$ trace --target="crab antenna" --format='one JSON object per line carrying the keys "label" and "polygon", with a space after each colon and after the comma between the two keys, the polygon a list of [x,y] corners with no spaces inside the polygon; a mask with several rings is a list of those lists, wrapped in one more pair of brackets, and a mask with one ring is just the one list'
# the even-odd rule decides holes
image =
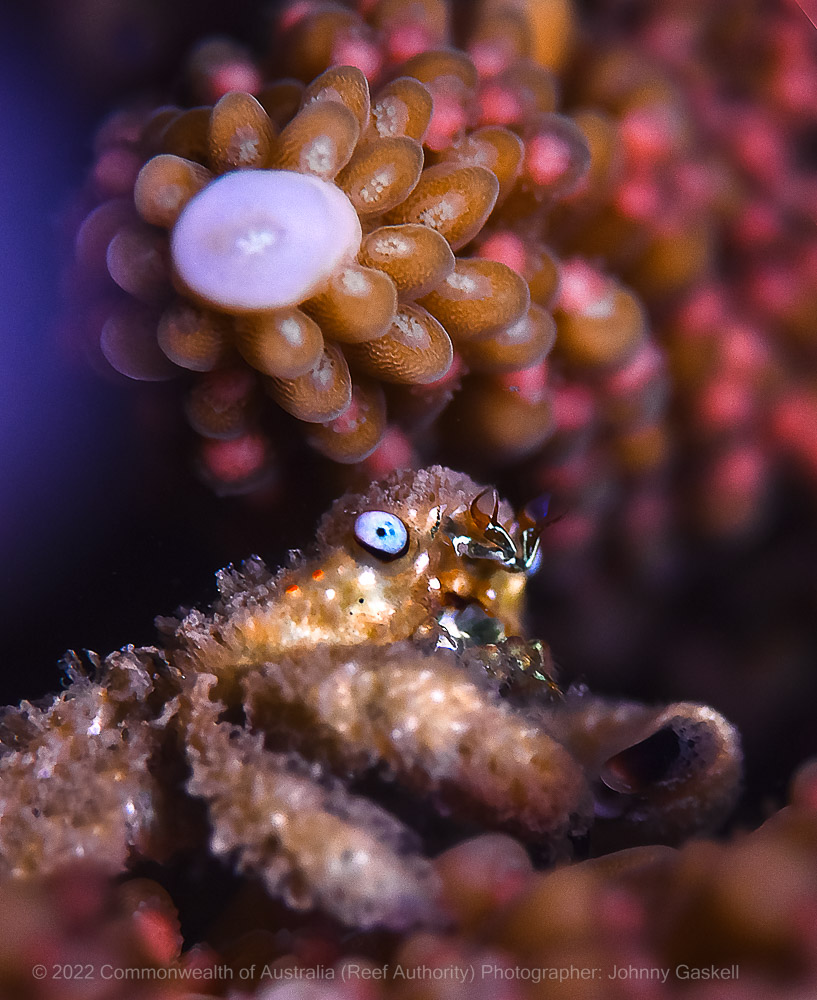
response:
{"label": "crab antenna", "polygon": [[[479,529],[484,532],[490,525],[497,523],[499,504],[499,498],[496,490],[489,487],[484,490],[475,497],[470,506],[470,513],[472,518]],[[493,502],[493,510],[490,515],[486,514],[484,510],[480,508],[479,503],[488,493],[492,494]]]}

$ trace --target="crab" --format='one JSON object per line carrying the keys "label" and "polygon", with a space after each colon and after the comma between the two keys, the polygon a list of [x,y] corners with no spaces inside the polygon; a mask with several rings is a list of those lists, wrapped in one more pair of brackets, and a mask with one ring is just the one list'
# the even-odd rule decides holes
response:
{"label": "crab", "polygon": [[289,565],[273,573],[256,557],[217,573],[219,598],[211,609],[158,620],[161,646],[123,649],[104,658],[68,656],[66,689],[50,701],[6,709],[0,721],[0,864],[5,872],[26,878],[88,855],[115,873],[146,859],[162,862],[197,842],[239,872],[253,876],[294,909],[320,908],[349,926],[403,928],[442,920],[433,852],[481,831],[505,831],[521,840],[540,864],[568,857],[577,843],[605,843],[605,830],[619,843],[671,842],[721,823],[734,801],[741,771],[737,732],[722,716],[705,706],[683,702],[660,708],[596,697],[580,686],[560,688],[546,643],[523,637],[525,584],[538,561],[542,520],[524,511],[517,517],[498,496],[461,473],[435,467],[396,474],[361,493],[341,496],[320,522],[312,551],[291,553]]}

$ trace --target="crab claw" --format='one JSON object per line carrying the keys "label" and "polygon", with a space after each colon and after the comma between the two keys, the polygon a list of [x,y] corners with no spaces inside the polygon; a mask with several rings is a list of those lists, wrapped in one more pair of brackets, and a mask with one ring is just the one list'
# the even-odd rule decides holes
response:
{"label": "crab claw", "polygon": [[733,808],[740,784],[741,754],[738,732],[728,721],[708,706],[684,702],[658,709],[635,703],[614,703],[576,690],[567,696],[566,708],[556,724],[564,729],[564,740],[594,777],[597,820],[593,835],[595,848],[617,849],[623,844],[654,842],[677,843],[694,831],[714,831]]}

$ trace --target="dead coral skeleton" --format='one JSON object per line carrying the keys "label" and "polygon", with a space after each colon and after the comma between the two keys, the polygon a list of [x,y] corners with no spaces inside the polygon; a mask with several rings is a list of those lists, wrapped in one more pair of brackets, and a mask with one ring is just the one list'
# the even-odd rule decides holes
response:
{"label": "dead coral skeleton", "polygon": [[[741,766],[736,731],[711,708],[685,703],[659,709],[594,697],[580,689],[558,690],[546,645],[519,637],[526,575],[535,563],[540,524],[510,508],[464,475],[438,467],[404,473],[338,500],[320,523],[313,552],[292,554],[290,566],[271,574],[258,558],[218,573],[220,597],[209,614],[190,610],[180,619],[159,620],[165,648],[124,648],[83,671],[77,658],[68,661],[69,686],[49,703],[7,709],[0,720],[0,868],[20,878],[57,869],[79,856],[90,855],[115,873],[140,857],[164,861],[176,850],[207,837],[212,854],[253,875],[294,908],[321,907],[349,925],[401,927],[438,921],[438,878],[427,856],[434,848],[420,819],[427,814],[452,830],[449,842],[480,829],[511,832],[543,859],[567,856],[572,840],[591,831],[599,843],[669,841],[718,825],[734,801]],[[204,803],[210,815],[206,831],[196,815]]]}

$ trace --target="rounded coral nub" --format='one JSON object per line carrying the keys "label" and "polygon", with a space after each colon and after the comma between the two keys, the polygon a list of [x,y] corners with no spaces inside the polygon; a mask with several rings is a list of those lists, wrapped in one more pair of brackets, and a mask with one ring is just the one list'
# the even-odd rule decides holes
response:
{"label": "rounded coral nub", "polygon": [[400,77],[387,84],[376,96],[371,108],[371,118],[374,131],[381,137],[406,136],[421,142],[424,137],[431,119],[433,107],[433,98],[428,88],[413,77]]}
{"label": "rounded coral nub", "polygon": [[272,312],[254,315],[238,322],[236,332],[236,346],[246,362],[264,374],[284,378],[295,378],[304,374],[318,361],[323,351],[323,338],[319,327],[313,320],[296,307]]}
{"label": "rounded coral nub", "polygon": [[[496,376],[473,376],[458,395],[448,413],[449,425],[456,428],[468,426],[467,446],[482,453],[489,450],[507,461],[531,453],[550,437],[554,430],[553,406],[546,396],[534,402],[529,402],[517,384],[503,385]],[[521,373],[513,373],[515,381]]]}
{"label": "rounded coral nub", "polygon": [[411,384],[428,384],[441,378],[450,370],[453,360],[453,347],[450,339],[444,328],[425,310],[415,305],[405,304],[397,310],[388,332],[380,338],[348,348],[350,360],[368,373],[387,382]]}
{"label": "rounded coral nub", "polygon": [[423,298],[422,305],[444,324],[453,338],[458,341],[468,341],[484,336],[515,323],[524,316],[530,303],[530,296],[527,284],[519,274],[503,263],[479,258],[457,259],[455,270],[432,292]]}
{"label": "rounded coral nub", "polygon": [[285,410],[300,420],[312,423],[326,423],[337,418],[348,408],[352,398],[352,387],[347,361],[337,344],[326,343],[319,359],[305,374],[293,379],[273,378],[266,381],[265,386],[271,397]]}
{"label": "rounded coral nub", "polygon": [[313,448],[337,462],[348,464],[361,461],[373,452],[382,439],[386,429],[386,409],[383,391],[379,383],[362,380],[352,386],[352,398],[350,404],[341,416],[327,423],[313,425],[308,434],[308,439]]}
{"label": "rounded coral nub", "polygon": [[462,356],[471,370],[490,372],[512,372],[530,367],[543,359],[553,346],[556,334],[556,326],[551,314],[535,304],[531,304],[523,316],[505,328],[484,339],[459,345]]}
{"label": "rounded coral nub", "polygon": [[401,298],[415,298],[428,293],[451,274],[455,266],[455,259],[448,243],[438,232],[420,224],[408,224],[400,226],[386,226],[378,228],[364,238],[358,260],[365,266],[375,268],[388,274],[394,283]]}
{"label": "rounded coral nub", "polygon": [[389,210],[399,205],[416,185],[421,175],[423,164],[423,155],[421,145],[413,140],[403,136],[376,140],[360,146],[347,165],[338,176],[337,183],[345,191],[360,215],[375,215]]}
{"label": "rounded coral nub", "polygon": [[281,168],[310,174],[325,180],[332,180],[352,156],[360,134],[360,126],[354,113],[341,102],[328,101],[314,101],[305,106],[283,130],[280,136],[278,153],[274,165]]}
{"label": "rounded coral nub", "polygon": [[229,355],[228,343],[223,321],[217,314],[195,306],[180,299],[166,310],[159,321],[157,332],[157,341],[162,351],[172,362],[191,371],[208,372],[222,364]]}
{"label": "rounded coral nub", "polygon": [[572,365],[594,367],[610,367],[620,363],[634,354],[646,336],[646,320],[642,307],[634,294],[623,288],[613,288],[608,295],[581,311],[562,311],[558,312],[559,346],[560,356]]}
{"label": "rounded coral nub", "polygon": [[213,108],[208,131],[209,165],[219,173],[235,169],[262,168],[269,165],[273,155],[275,139],[272,123],[260,103],[250,94],[234,91],[224,95]]}
{"label": "rounded coral nub", "polygon": [[388,330],[397,305],[396,289],[393,282],[385,273],[351,263],[334,274],[323,292],[304,303],[304,310],[318,322],[326,335],[344,343],[357,343],[380,337]]}
{"label": "rounded coral nub", "polygon": [[452,250],[458,250],[467,243],[479,232],[496,203],[499,191],[499,182],[492,172],[482,167],[441,164],[424,170],[419,182],[403,203],[387,214],[386,221],[392,224],[417,223],[426,225],[440,232],[448,241]]}
{"label": "rounded coral nub", "polygon": [[100,346],[103,356],[116,371],[136,381],[161,381],[173,378],[179,371],[159,348],[155,335],[155,318],[152,312],[139,304],[128,302],[112,313],[104,325],[100,335]]}
{"label": "rounded coral nub", "polygon": [[317,77],[307,87],[304,94],[304,104],[314,101],[335,101],[343,104],[352,111],[357,119],[362,133],[368,125],[371,105],[368,83],[363,73],[355,66],[333,66]]}
{"label": "rounded coral nub", "polygon": [[350,259],[358,252],[362,235],[358,216],[348,199],[333,185],[292,171],[233,171],[210,184],[187,204],[172,231],[171,248],[173,263],[180,279],[198,298],[225,311],[235,313],[268,311],[294,305],[318,290],[345,259]]}
{"label": "rounded coral nub", "polygon": [[201,165],[171,154],[161,154],[150,159],[138,174],[134,189],[134,203],[139,213],[146,222],[158,226],[168,228],[173,225],[187,202],[212,179],[211,173]]}

